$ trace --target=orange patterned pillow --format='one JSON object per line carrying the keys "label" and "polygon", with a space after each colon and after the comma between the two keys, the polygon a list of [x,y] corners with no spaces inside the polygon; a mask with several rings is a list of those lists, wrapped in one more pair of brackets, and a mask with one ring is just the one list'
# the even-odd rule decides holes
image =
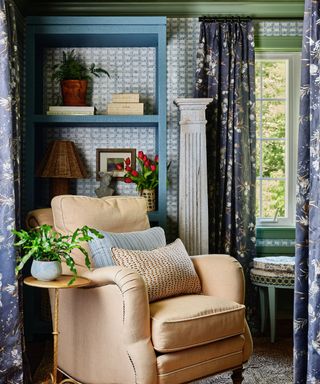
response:
{"label": "orange patterned pillow", "polygon": [[190,257],[187,252],[181,240],[177,239],[172,243],[166,246],[151,251],[129,250],[118,248],[112,248],[112,257],[116,264],[120,266],[129,268],[134,270],[141,275],[144,280],[147,287],[150,302],[172,296],[184,294],[199,294],[201,291],[201,284]]}

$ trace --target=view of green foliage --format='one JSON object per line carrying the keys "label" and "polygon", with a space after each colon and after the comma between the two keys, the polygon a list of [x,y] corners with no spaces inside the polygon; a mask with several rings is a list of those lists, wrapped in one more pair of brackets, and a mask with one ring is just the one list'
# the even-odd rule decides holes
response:
{"label": "view of green foliage", "polygon": [[287,82],[287,66],[285,60],[256,60],[256,106],[257,128],[257,180],[256,213],[257,217],[269,218],[273,218],[278,210],[278,217],[284,217],[286,214],[285,204],[286,196],[285,180],[286,170],[285,162],[286,156],[286,104]]}

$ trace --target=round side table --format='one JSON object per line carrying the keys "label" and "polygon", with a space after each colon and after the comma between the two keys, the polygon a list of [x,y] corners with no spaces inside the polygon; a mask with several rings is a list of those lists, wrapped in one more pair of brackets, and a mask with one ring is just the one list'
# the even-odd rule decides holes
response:
{"label": "round side table", "polygon": [[[52,384],[57,384],[58,360],[58,344],[59,324],[58,326],[59,318],[59,289],[64,289],[77,288],[86,286],[90,284],[90,280],[82,277],[77,277],[72,285],[67,285],[72,277],[72,276],[67,275],[63,275],[52,281],[42,281],[38,280],[31,276],[24,279],[24,284],[38,288],[45,288],[54,290],[54,305],[53,328],[53,340],[54,344],[53,359],[53,371],[51,374],[51,378]],[[65,379],[58,384],[67,383],[79,384],[78,382],[72,379]]]}
{"label": "round side table", "polygon": [[276,334],[276,310],[277,304],[276,289],[294,289],[294,257],[288,256],[273,256],[269,257],[254,258],[254,268],[250,270],[251,278],[251,282],[259,288],[259,292],[261,315],[261,332],[263,333],[265,329],[266,317],[266,301],[268,301],[270,324],[271,343],[274,343]]}

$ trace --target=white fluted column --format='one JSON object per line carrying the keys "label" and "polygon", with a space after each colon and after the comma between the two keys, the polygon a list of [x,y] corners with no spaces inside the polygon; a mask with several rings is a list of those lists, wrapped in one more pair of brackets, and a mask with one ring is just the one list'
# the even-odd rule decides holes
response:
{"label": "white fluted column", "polygon": [[207,180],[206,129],[206,123],[205,112],[207,105],[213,100],[209,98],[178,98],[173,102],[178,106],[180,113],[180,130],[179,173],[179,236],[184,243],[190,255],[208,254],[208,203]]}

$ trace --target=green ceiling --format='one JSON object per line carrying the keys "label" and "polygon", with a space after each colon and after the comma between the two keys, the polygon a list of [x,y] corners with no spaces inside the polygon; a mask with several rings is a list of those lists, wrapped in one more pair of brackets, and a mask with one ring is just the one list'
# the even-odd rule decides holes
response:
{"label": "green ceiling", "polygon": [[130,15],[134,16],[141,15],[155,15],[153,16],[162,15],[170,17],[195,17],[203,15],[246,16],[250,16],[256,18],[273,18],[294,19],[303,17],[304,0],[269,0],[268,1],[256,0],[238,1],[234,0],[216,1],[199,1],[180,0],[170,1],[150,0],[140,1],[130,0],[110,1],[104,0],[88,1],[80,0],[76,1],[64,0],[15,0],[24,15],[98,15],[115,16]]}

